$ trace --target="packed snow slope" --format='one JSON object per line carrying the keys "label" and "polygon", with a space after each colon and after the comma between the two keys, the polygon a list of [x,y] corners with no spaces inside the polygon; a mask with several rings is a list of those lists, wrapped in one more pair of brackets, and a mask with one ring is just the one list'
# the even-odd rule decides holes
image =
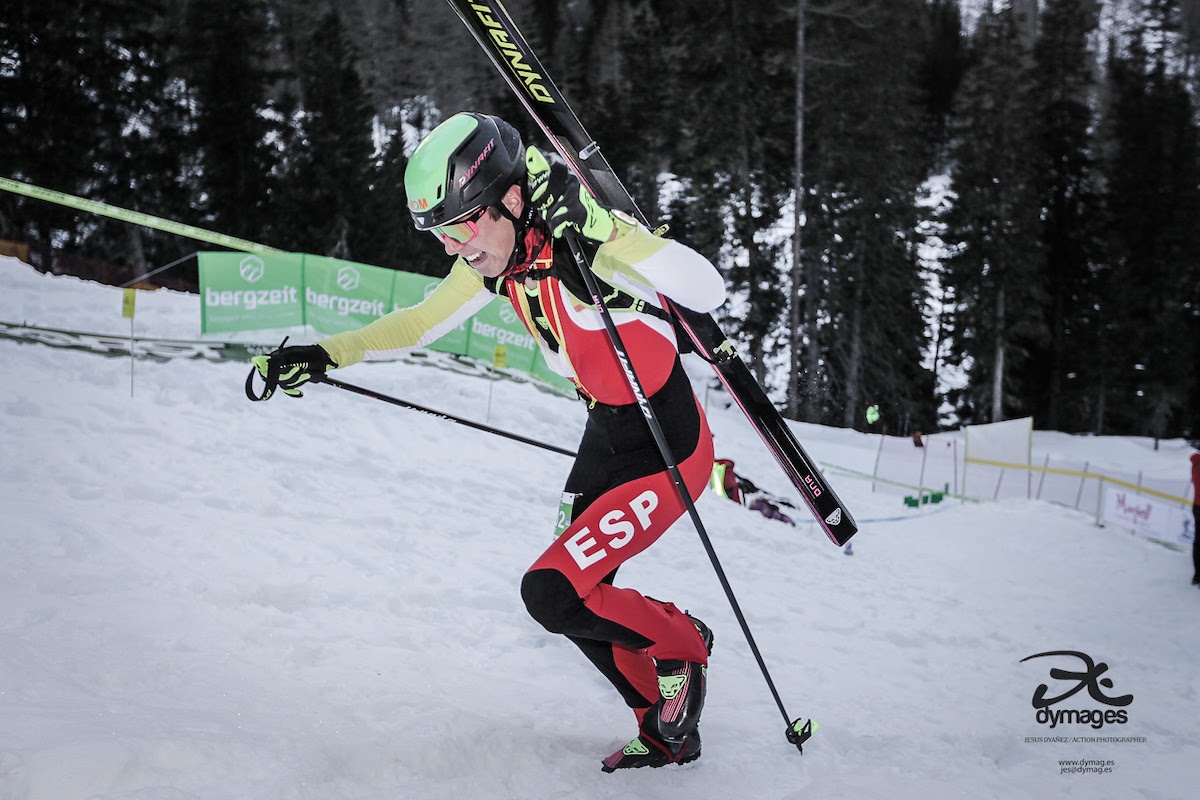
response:
{"label": "packed snow slope", "polygon": [[[633,716],[572,645],[529,620],[517,592],[522,573],[549,542],[569,458],[324,386],[255,405],[242,396],[248,365],[197,360],[137,361],[131,378],[129,360],[0,339],[0,800],[394,800],[398,798],[974,798],[1191,798],[1200,751],[1197,665],[1200,660],[1200,598],[1187,557],[1069,510],[1031,500],[905,508],[897,494],[872,493],[870,483],[837,478],[836,489],[862,525],[848,556],[805,519],[790,528],[707,493],[698,506],[788,711],[821,724],[802,756],[784,738],[784,724],[694,531],[686,520],[623,569],[617,581],[691,610],[716,630],[700,760],[688,766],[602,775],[599,761],[634,736]],[[574,446],[585,416],[579,403],[525,385],[399,362],[351,367],[337,377],[568,448]],[[0,259],[0,321],[120,335],[129,331],[118,290],[69,278],[42,276],[10,259]],[[740,472],[779,494],[795,496],[739,413],[711,391],[707,398],[719,455],[735,458]],[[139,337],[198,338],[199,298],[160,290],[139,295],[134,328]],[[1130,468],[1186,477],[1190,450],[1181,442],[1086,439],[1080,444]],[[797,433],[819,460],[870,472],[875,440],[853,432],[797,424]],[[1048,708],[1060,721],[1040,723],[1032,699],[1041,684],[1048,699],[1081,688]],[[1079,655],[1027,657],[1051,651],[1081,652],[1109,669],[1089,676]],[[704,365],[689,365],[699,392],[706,395]],[[246,339],[278,342],[276,330]]]}

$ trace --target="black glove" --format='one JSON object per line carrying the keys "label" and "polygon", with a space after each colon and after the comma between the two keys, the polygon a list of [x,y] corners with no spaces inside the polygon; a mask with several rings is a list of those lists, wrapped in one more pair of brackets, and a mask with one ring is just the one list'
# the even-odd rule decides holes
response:
{"label": "black glove", "polygon": [[[268,355],[255,356],[251,359],[254,366],[246,381],[246,394],[252,400],[268,400],[277,386],[291,397],[302,397],[298,387],[305,383],[323,379],[327,369],[336,366],[324,349],[317,345],[280,347]],[[252,383],[256,371],[264,379],[265,387],[262,395],[256,397],[253,392]]]}
{"label": "black glove", "polygon": [[539,213],[549,226],[554,238],[562,238],[566,230],[572,230],[589,238],[602,243],[607,242],[615,227],[611,213],[597,201],[565,164],[557,163],[550,165],[536,148],[531,146],[527,151],[527,167],[531,202],[535,205]]}

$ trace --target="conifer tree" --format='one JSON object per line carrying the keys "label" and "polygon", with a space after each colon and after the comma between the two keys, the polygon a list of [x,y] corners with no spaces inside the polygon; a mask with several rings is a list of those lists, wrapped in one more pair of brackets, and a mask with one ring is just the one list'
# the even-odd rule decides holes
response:
{"label": "conifer tree", "polygon": [[[188,206],[176,182],[182,157],[179,139],[181,105],[167,70],[171,37],[161,0],[77,2],[73,0],[19,1],[0,18],[0,53],[6,67],[0,69],[0,174],[69,193],[164,215],[178,214]],[[117,283],[143,273],[148,263],[180,255],[186,244],[127,224],[77,212],[39,200],[30,200],[0,194],[0,236],[58,248],[91,260],[88,277]],[[87,262],[66,258],[57,268],[78,272]]]}
{"label": "conifer tree", "polygon": [[803,361],[810,373],[818,364],[817,380],[809,382],[805,419],[849,426],[857,424],[867,403],[880,403],[893,429],[933,424],[934,410],[931,375],[922,367],[924,290],[917,267],[914,241],[916,192],[923,176],[924,154],[923,127],[917,83],[918,57],[924,37],[921,2],[854,3],[855,15],[814,12],[816,21],[809,41],[815,58],[810,68],[812,121],[805,128],[810,150],[805,172],[810,186],[806,206],[804,292],[818,292],[817,315],[805,319],[807,342],[820,348]]}
{"label": "conifer tree", "polygon": [[955,139],[951,153],[954,200],[945,218],[947,229],[944,239],[956,249],[947,266],[946,283],[953,294],[954,306],[950,320],[955,345],[954,360],[968,369],[968,386],[959,401],[959,418],[967,422],[998,421],[1026,411],[1023,390],[1014,377],[1028,355],[1028,344],[1040,341],[1044,333],[1042,308],[1045,292],[1040,270],[1040,212],[1036,172],[1038,163],[1033,133],[1036,129],[1027,78],[1029,54],[1020,45],[1016,21],[1010,7],[982,14],[973,40],[974,62],[964,77],[955,116]]}
{"label": "conifer tree", "polygon": [[1043,214],[1041,274],[1047,294],[1043,313],[1048,338],[1030,342],[1030,356],[1019,372],[1036,426],[1059,430],[1086,430],[1081,404],[1085,401],[1097,344],[1094,281],[1101,202],[1098,193],[1099,178],[1092,155],[1096,146],[1091,137],[1092,60],[1086,44],[1097,19],[1085,9],[1083,0],[1049,0],[1042,11],[1031,76],[1038,165],[1038,190]]}
{"label": "conifer tree", "polygon": [[274,216],[271,207],[275,156],[268,146],[268,137],[276,127],[268,102],[273,76],[267,69],[272,46],[264,0],[191,0],[187,7],[181,38],[180,61],[193,113],[190,122],[190,150],[195,162],[194,195],[203,225],[250,240],[269,240],[269,225]]}
{"label": "conifer tree", "polygon": [[398,131],[393,131],[379,158],[372,175],[372,187],[362,222],[369,226],[369,235],[361,260],[371,264],[421,274],[444,276],[449,268],[443,245],[430,233],[419,231],[414,227],[407,206],[403,178],[407,161],[404,150],[404,136]]}
{"label": "conifer tree", "polygon": [[358,74],[358,56],[336,9],[325,13],[306,40],[298,70],[303,103],[293,118],[287,172],[283,179],[284,195],[278,206],[288,211],[278,223],[289,225],[289,248],[346,259],[362,259],[375,222],[366,218],[373,153],[372,131],[373,115]]}
{"label": "conifer tree", "polygon": [[962,16],[957,0],[930,0],[927,6],[928,32],[927,44],[923,51],[919,74],[919,80],[926,108],[927,142],[932,168],[939,171],[945,168],[946,154],[950,136],[950,119],[954,100],[964,69],[966,55],[963,51]]}
{"label": "conifer tree", "polygon": [[1179,29],[1180,9],[1177,0],[1149,0],[1144,19],[1110,61],[1111,103],[1108,120],[1107,267],[1102,277],[1100,304],[1104,325],[1100,351],[1102,362],[1095,421],[1095,432],[1161,436],[1196,430],[1198,398],[1195,363],[1200,354],[1200,246],[1195,233],[1200,222],[1200,158],[1194,98],[1189,94]]}
{"label": "conifer tree", "polygon": [[[784,298],[780,276],[781,243],[766,235],[778,223],[790,183],[789,109],[764,88],[786,82],[792,50],[784,13],[775,6],[720,0],[652,2],[642,0],[628,4],[616,35],[610,25],[594,27],[597,32],[620,40],[616,63],[593,66],[600,92],[586,92],[585,116],[601,121],[593,132],[605,145],[609,159],[627,180],[632,193],[652,220],[663,206],[672,234],[708,255],[728,277],[737,311],[729,326],[744,343],[746,359],[762,381],[772,384],[771,361],[784,355],[777,345],[787,334],[780,324]],[[668,187],[659,186],[663,175],[671,176]]]}

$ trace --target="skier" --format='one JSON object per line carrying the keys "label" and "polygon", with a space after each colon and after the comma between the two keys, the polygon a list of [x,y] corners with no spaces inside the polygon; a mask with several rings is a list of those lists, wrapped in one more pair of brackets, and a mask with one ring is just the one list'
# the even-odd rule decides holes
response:
{"label": "skier", "polygon": [[739,504],[745,504],[741,488],[742,479],[734,470],[735,462],[729,459],[715,459],[711,476],[710,485],[717,494]]}
{"label": "skier", "polygon": [[301,385],[333,369],[428,344],[452,330],[497,295],[508,299],[554,370],[572,380],[589,411],[586,426],[562,495],[567,525],[524,575],[520,589],[529,614],[549,632],[566,635],[615,687],[638,720],[638,736],[602,762],[603,771],[694,761],[702,752],[698,728],[713,637],[708,626],[675,606],[614,585],[617,567],[655,542],[685,511],[563,237],[576,234],[592,259],[592,269],[693,499],[705,490],[713,462],[712,436],[680,361],[675,330],[660,294],[695,311],[709,312],[725,300],[724,280],[708,260],[682,244],[655,236],[628,215],[602,207],[562,163],[551,164],[536,147],[525,147],[516,129],[499,118],[477,113],[459,113],[436,127],[415,149],[404,176],[411,218],[418,229],[433,232],[455,260],[448,275],[419,305],[395,311],[359,329],[334,335],[313,345],[283,347],[254,361],[266,384],[265,397],[277,387],[295,397]]}
{"label": "skier", "polygon": [[795,527],[795,521],[780,510],[779,506],[769,500],[765,497],[760,496],[755,498],[748,506],[751,510],[757,511],[769,519],[778,520],[784,523]]}

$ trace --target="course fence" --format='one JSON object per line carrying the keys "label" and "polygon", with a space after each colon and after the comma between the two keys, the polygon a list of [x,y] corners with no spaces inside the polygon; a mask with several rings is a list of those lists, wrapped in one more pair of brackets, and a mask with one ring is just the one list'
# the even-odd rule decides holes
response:
{"label": "course fence", "polygon": [[1098,467],[1085,460],[1070,460],[1032,452],[1032,422],[1029,418],[990,425],[968,426],[963,430],[924,436],[919,439],[880,436],[873,471],[870,475],[834,467],[839,472],[872,481],[872,491],[902,495],[913,505],[952,499],[975,502],[1021,499],[1041,500],[1072,508],[1092,516],[1098,524],[1121,526],[1174,549],[1190,549],[1195,532],[1191,511],[1192,489],[1185,462],[1177,479]]}

